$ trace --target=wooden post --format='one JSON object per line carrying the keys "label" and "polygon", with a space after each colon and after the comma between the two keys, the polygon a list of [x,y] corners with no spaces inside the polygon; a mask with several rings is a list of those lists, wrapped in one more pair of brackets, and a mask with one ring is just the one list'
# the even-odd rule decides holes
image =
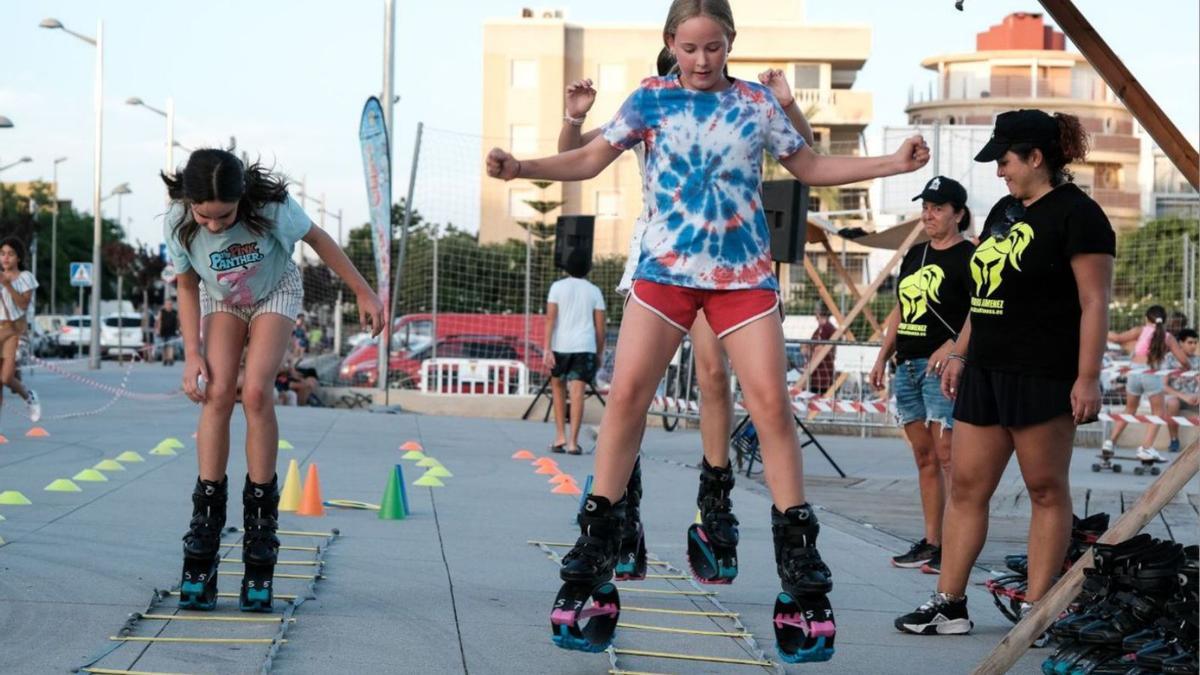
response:
{"label": "wooden post", "polygon": [[[973,671],[973,675],[999,675],[1007,672],[1028,649],[1036,637],[1042,634],[1077,595],[1083,583],[1084,569],[1093,566],[1092,550],[1089,549],[1034,607],[1033,611],[1023,618]],[[1099,539],[1099,543],[1110,544],[1124,541],[1132,537],[1157,515],[1200,470],[1200,441],[1195,441],[1184,450],[1141,496],[1131,509],[1127,510]]]}
{"label": "wooden post", "polygon": [[[852,295],[856,301],[862,297],[856,285],[846,269],[842,265],[836,253],[832,248],[826,236],[822,233],[820,242],[826,251],[829,260],[844,284],[846,284]],[[863,314],[872,328],[877,333],[882,333],[882,329],[872,311],[868,310],[864,310]]]}
{"label": "wooden post", "polygon": [[1194,188],[1200,189],[1200,161],[1196,149],[1187,140],[1077,8],[1071,0],[1039,0],[1044,8],[1141,124]]}
{"label": "wooden post", "polygon": [[[820,297],[830,311],[832,316],[837,320],[839,325],[844,324],[844,318],[836,302],[835,302],[811,261],[806,256],[805,263],[805,269],[817,290]],[[847,331],[847,336],[851,339],[856,339],[851,331]]]}
{"label": "wooden post", "polygon": [[[866,290],[864,294],[841,322],[830,340],[835,341],[847,333],[850,324],[859,314],[874,295],[895,266],[899,263],[916,238],[922,233],[923,229],[919,221],[913,223],[912,230],[897,249],[895,253]],[[820,345],[815,351],[807,364],[799,383],[802,388],[808,381],[817,364],[821,362],[831,349],[833,345]]]}

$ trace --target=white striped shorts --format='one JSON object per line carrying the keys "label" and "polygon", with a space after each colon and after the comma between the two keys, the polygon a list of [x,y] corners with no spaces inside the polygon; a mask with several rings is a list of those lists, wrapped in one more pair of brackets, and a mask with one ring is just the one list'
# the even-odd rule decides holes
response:
{"label": "white striped shorts", "polygon": [[202,318],[217,312],[226,312],[236,316],[248,324],[261,315],[269,313],[279,314],[294,320],[303,310],[303,284],[301,275],[296,265],[289,261],[288,268],[274,289],[266,297],[251,305],[232,305],[213,298],[209,295],[204,284],[200,284],[200,303]]}

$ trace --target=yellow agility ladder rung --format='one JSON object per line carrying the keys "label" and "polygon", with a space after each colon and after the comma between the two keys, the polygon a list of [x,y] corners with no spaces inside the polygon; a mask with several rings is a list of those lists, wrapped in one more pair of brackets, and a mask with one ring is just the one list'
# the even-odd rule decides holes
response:
{"label": "yellow agility ladder rung", "polygon": [[81,672],[92,673],[98,675],[187,675],[179,673],[153,672],[151,671],[141,671],[114,669],[91,667],[80,668]]}
{"label": "yellow agility ladder rung", "polygon": [[617,590],[621,592],[646,594],[669,595],[712,597],[718,595],[716,592],[706,591],[692,591],[672,590],[650,589],[645,589],[626,587],[617,587]]}
{"label": "yellow agility ladder rung", "polygon": [[[271,638],[213,638],[191,637],[142,637],[120,636],[110,636],[110,641],[157,643],[155,642],[170,643],[222,644],[271,644],[276,641]],[[280,639],[278,643],[287,644],[287,639]]]}
{"label": "yellow agility ladder rung", "polygon": [[[276,573],[272,575],[274,579],[296,579],[303,580],[322,579],[326,577],[320,575],[308,575],[281,573]],[[219,570],[218,573],[221,576],[244,576],[244,572],[234,571],[229,571]]]}
{"label": "yellow agility ladder rung", "polygon": [[629,606],[623,606],[621,611],[664,614],[688,616],[728,618],[732,619],[737,618],[741,615],[735,612],[725,612],[694,610],[682,610],[658,608],[652,608]]}
{"label": "yellow agility ladder rung", "polygon": [[[320,563],[317,561],[278,561],[274,564],[277,566],[316,566]],[[221,559],[221,562],[236,564],[244,564],[243,560],[230,558]]]}
{"label": "yellow agility ladder rung", "polygon": [[627,649],[617,648],[613,650],[616,655],[639,656],[650,658],[657,658],[727,664],[734,665],[745,665],[759,667],[774,667],[775,663],[765,660],[728,658],[723,657],[692,655],[677,653]]}
{"label": "yellow agility ladder rung", "polygon": [[[140,616],[140,620],[163,621],[204,621],[250,623],[279,623],[283,621],[283,616],[263,617],[221,616],[166,615],[145,614]],[[288,618],[287,623],[296,623],[296,618]]]}
{"label": "yellow agility ladder rung", "polygon": [[[277,530],[276,535],[293,536],[322,537],[332,538],[338,534],[334,532],[295,531],[293,530]],[[231,528],[232,532],[244,533],[243,528]]]}
{"label": "yellow agility ladder rung", "polygon": [[752,637],[752,634],[745,632],[732,632],[709,630],[674,628],[618,622],[618,627],[630,629],[647,631],[680,634],[737,638],[747,638]]}
{"label": "yellow agility ladder rung", "polygon": [[[317,547],[291,546],[286,545],[282,545],[278,547],[281,550],[304,552],[311,552],[315,553],[320,552],[321,548]],[[241,547],[244,544],[238,543],[232,543],[228,544],[224,544],[218,547],[222,549],[229,549]]]}

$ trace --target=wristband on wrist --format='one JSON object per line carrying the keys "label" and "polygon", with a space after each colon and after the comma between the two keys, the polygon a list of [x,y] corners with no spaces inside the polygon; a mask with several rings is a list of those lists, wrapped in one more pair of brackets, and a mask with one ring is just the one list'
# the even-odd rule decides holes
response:
{"label": "wristband on wrist", "polygon": [[959,361],[965,365],[968,363],[965,357],[961,355],[953,353],[949,353],[947,357],[948,360],[955,360]]}
{"label": "wristband on wrist", "polygon": [[586,119],[586,114],[582,116],[577,118],[572,117],[569,115],[564,115],[563,121],[573,126],[581,127],[584,123]]}
{"label": "wristband on wrist", "polygon": [[793,97],[789,102],[785,103],[783,101],[779,101],[781,107],[785,109],[789,107],[794,103],[796,102],[795,98]]}

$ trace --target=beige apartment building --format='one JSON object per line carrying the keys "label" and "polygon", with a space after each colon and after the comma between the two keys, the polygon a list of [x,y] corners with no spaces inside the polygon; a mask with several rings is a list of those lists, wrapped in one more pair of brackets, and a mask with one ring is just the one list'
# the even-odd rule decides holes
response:
{"label": "beige apartment building", "polygon": [[[520,17],[489,20],[484,23],[483,153],[496,146],[511,150],[518,158],[554,154],[564,112],[564,89],[571,80],[587,77],[594,80],[599,95],[583,129],[595,128],[611,118],[642,78],[655,74],[656,56],[662,46],[662,24],[573,24],[558,10],[524,11]],[[812,124],[820,150],[829,153],[859,154],[861,130],[872,120],[872,95],[851,89],[870,52],[871,31],[868,27],[810,25],[803,21],[803,0],[732,0],[738,31],[728,67],[732,76],[751,80],[765,68],[783,68]],[[544,195],[528,181],[503,182],[481,177],[480,242],[494,242],[526,236],[517,222],[538,217],[524,201],[543,198],[566,203],[556,214],[593,214],[597,217],[594,245],[595,256],[626,255],[635,219],[642,209],[641,178],[634,153],[625,153],[595,180],[549,186]]]}
{"label": "beige apartment building", "polygon": [[1005,17],[1001,23],[977,34],[975,53],[935,55],[922,61],[922,66],[937,73],[937,80],[928,91],[914,97],[906,109],[911,124],[941,124],[992,125],[997,113],[1020,108],[1034,108],[1077,115],[1091,136],[1092,150],[1085,162],[1071,167],[1077,183],[1094,197],[1118,229],[1136,228],[1142,216],[1140,191],[1138,183],[1141,142],[1134,134],[1134,118],[1081,54],[1066,51],[1064,35],[1045,24],[1041,13],[1014,13]]}

